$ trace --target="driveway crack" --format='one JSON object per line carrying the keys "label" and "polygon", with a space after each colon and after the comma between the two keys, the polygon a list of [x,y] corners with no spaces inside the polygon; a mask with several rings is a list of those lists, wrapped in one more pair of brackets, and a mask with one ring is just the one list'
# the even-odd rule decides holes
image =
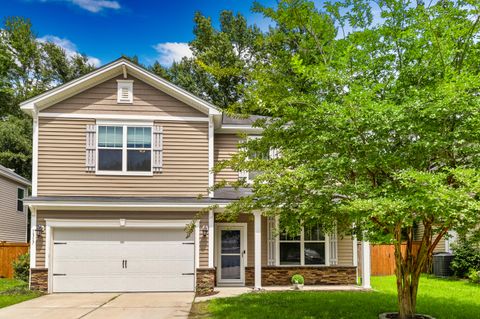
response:
{"label": "driveway crack", "polygon": [[109,303],[117,298],[123,294],[119,294],[115,296],[114,296],[100,305],[88,312],[77,318],[79,319],[83,318],[97,310],[105,305]]}

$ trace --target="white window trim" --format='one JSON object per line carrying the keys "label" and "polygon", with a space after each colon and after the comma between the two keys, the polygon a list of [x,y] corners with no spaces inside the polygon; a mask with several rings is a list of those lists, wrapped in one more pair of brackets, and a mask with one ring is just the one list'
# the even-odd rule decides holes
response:
{"label": "white window trim", "polygon": [[[133,80],[117,80],[117,103],[122,104],[132,104],[133,102]],[[128,100],[124,99],[121,98],[121,92],[125,87],[128,91]]]}
{"label": "white window trim", "polygon": [[[300,236],[300,240],[291,241],[287,240],[280,240],[280,234],[277,235],[275,241],[276,241],[275,245],[276,249],[275,253],[276,265],[274,266],[281,267],[323,267],[330,266],[330,258],[329,254],[330,244],[330,236],[327,234],[323,235],[326,237],[323,241],[304,241],[304,228],[302,228]],[[300,242],[300,264],[282,265],[280,262],[280,242],[295,242],[293,243]],[[325,242],[325,264],[310,264],[306,265],[305,262],[304,249],[305,243],[316,243],[316,242],[320,243],[321,242]],[[277,217],[276,224],[276,228],[279,229],[279,220]]]}
{"label": "white window trim", "polygon": [[[16,210],[19,213],[25,213],[26,211],[26,205],[24,204],[24,200],[27,196],[28,198],[27,189],[23,187],[17,187]],[[18,196],[18,190],[21,189],[23,190],[23,198],[21,200],[23,205],[23,209],[22,210],[18,210],[18,203],[19,199]]]}
{"label": "white window trim", "polygon": [[[153,122],[135,122],[101,121],[97,121],[96,126],[96,164],[95,171],[96,175],[126,176],[153,176],[153,140],[154,136],[153,129]],[[128,151],[127,142],[127,135],[128,127],[147,127],[151,128],[151,145],[150,150],[151,160],[150,171],[127,171],[127,155]],[[98,166],[99,160],[99,126],[113,126],[122,127],[122,136],[122,171],[111,171],[99,170]]]}

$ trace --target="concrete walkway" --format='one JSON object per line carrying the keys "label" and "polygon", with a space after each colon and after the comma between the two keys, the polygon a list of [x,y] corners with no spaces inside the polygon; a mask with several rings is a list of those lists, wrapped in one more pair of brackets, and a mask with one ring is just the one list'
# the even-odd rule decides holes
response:
{"label": "concrete walkway", "polygon": [[[251,287],[215,287],[216,294],[210,296],[196,297],[194,302],[200,302],[217,298],[222,298],[239,296],[239,295],[247,293],[273,292],[276,291],[292,291],[294,287],[290,286],[264,286],[261,291],[255,290]],[[370,291],[370,289],[366,289],[356,285],[310,285],[302,287],[304,288],[301,291]]]}
{"label": "concrete walkway", "polygon": [[135,319],[154,318],[158,319],[169,318],[187,318],[189,314],[192,302],[194,298],[194,293],[80,293],[73,293],[69,294],[51,294],[1,309],[0,310],[0,319],[98,319],[102,318],[111,319]]}

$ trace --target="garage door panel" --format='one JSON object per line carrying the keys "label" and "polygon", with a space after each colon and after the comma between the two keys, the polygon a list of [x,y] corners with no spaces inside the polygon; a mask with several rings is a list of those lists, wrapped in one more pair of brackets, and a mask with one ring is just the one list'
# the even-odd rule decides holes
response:
{"label": "garage door panel", "polygon": [[116,292],[125,291],[124,288],[125,287],[123,275],[116,276],[112,275],[107,277],[103,276],[99,276],[85,275],[77,276],[55,276],[53,282],[53,291],[56,292]]}
{"label": "garage door panel", "polygon": [[125,243],[123,247],[125,255],[131,258],[143,258],[148,259],[167,260],[176,259],[189,258],[190,254],[193,253],[194,245],[190,245],[176,242],[163,242],[155,244],[151,243],[146,244],[140,243]]}
{"label": "garage door panel", "polygon": [[194,283],[194,276],[190,275],[180,277],[176,276],[160,275],[153,276],[149,276],[148,278],[144,276],[129,276],[126,280],[126,285],[131,288],[131,291],[158,291],[158,287],[161,286],[163,291],[191,291]]}
{"label": "garage door panel", "polygon": [[[53,279],[53,291],[58,292],[154,291],[194,291],[194,247],[192,239],[185,239],[185,232],[181,229],[127,229],[54,229],[54,240],[53,255],[53,273],[57,274]],[[128,261],[126,265],[122,264],[124,260]]]}

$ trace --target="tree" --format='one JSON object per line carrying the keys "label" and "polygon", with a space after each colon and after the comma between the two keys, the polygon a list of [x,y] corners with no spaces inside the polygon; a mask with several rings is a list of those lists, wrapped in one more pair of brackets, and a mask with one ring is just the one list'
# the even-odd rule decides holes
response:
{"label": "tree", "polygon": [[65,50],[52,43],[39,41],[33,30],[29,20],[19,17],[5,18],[4,28],[0,30],[0,164],[13,169],[18,173],[28,178],[31,174],[32,126],[31,119],[20,110],[19,103],[39,94],[53,87],[69,81],[93,70],[94,66],[89,63],[86,56],[79,54],[68,57]]}
{"label": "tree", "polygon": [[[194,40],[189,44],[193,54],[193,58],[184,58],[180,61],[174,63],[167,73],[172,82],[224,109],[234,106],[241,107],[239,102],[243,100],[244,91],[248,84],[248,75],[256,61],[256,55],[261,51],[260,40],[263,33],[255,26],[249,26],[245,18],[240,14],[235,15],[230,11],[222,11],[220,15],[220,29],[216,30],[212,25],[211,19],[204,16],[198,11],[195,16]],[[164,70],[159,70],[157,74],[165,76]]]}
{"label": "tree", "polygon": [[[414,318],[420,274],[438,242],[451,230],[464,230],[479,222],[480,170],[479,164],[480,154],[479,44],[480,10],[475,1],[442,1],[429,5],[400,0],[366,1],[345,1],[325,4],[324,11],[319,11],[311,2],[295,0],[279,1],[277,8],[266,8],[257,4],[254,9],[277,22],[264,38],[269,59],[256,66],[245,99],[245,111],[271,115],[268,120],[260,120],[255,124],[263,129],[262,138],[244,141],[242,150],[230,160],[216,166],[217,171],[228,165],[238,171],[261,171],[252,184],[253,194],[229,205],[227,211],[232,215],[260,209],[267,215],[278,215],[282,226],[289,232],[297,232],[304,223],[321,222],[327,233],[336,227],[343,233],[353,232],[360,238],[395,244],[395,253],[399,318]],[[413,246],[415,224],[423,224],[425,231],[418,247]],[[251,155],[275,149],[280,156],[271,159]],[[248,185],[241,181],[231,184],[236,187]],[[402,243],[407,243],[405,253],[401,249]],[[215,187],[225,186],[224,181]],[[373,12],[381,12],[376,18]]]}

